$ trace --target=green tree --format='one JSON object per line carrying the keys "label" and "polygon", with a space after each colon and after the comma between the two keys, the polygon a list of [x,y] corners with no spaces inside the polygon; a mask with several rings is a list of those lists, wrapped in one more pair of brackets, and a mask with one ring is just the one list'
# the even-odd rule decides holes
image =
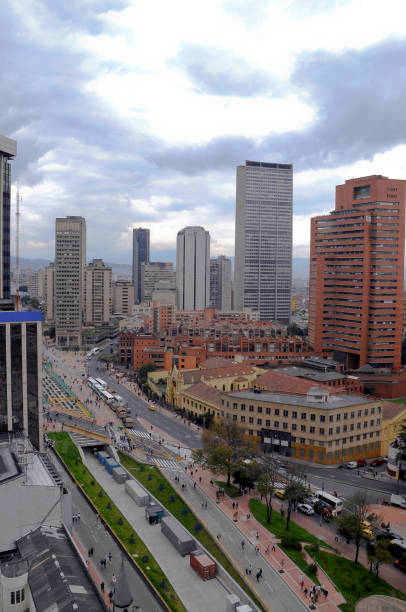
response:
{"label": "green tree", "polygon": [[273,458],[268,456],[263,457],[262,469],[258,480],[257,487],[258,492],[262,495],[265,501],[266,509],[266,520],[269,525],[272,519],[272,497],[276,487],[277,477],[278,475],[277,466]]}
{"label": "green tree", "polygon": [[213,473],[227,475],[227,485],[230,485],[231,477],[232,473],[242,466],[244,459],[249,458],[252,454],[253,448],[246,439],[243,432],[235,422],[220,421],[212,424],[211,428],[202,432],[203,449],[198,449],[193,451],[193,460],[198,463],[210,469]]}
{"label": "green tree", "polygon": [[288,503],[288,509],[286,519],[286,530],[289,531],[290,527],[290,522],[292,509],[295,508],[300,501],[310,495],[310,490],[305,481],[305,475],[303,470],[300,466],[290,465],[287,472],[287,485],[285,488],[285,498]]}
{"label": "green tree", "polygon": [[365,494],[359,491],[358,490],[347,502],[345,506],[347,511],[353,518],[353,524],[356,552],[354,562],[357,563],[358,559],[364,521],[366,521],[369,513]]}
{"label": "green tree", "polygon": [[374,551],[375,557],[375,571],[377,576],[379,576],[379,568],[381,564],[390,563],[392,558],[390,553],[388,549],[390,542],[387,538],[379,541],[375,547]]}
{"label": "green tree", "polygon": [[147,380],[148,373],[153,371],[157,368],[156,367],[152,362],[150,362],[140,367],[142,368],[139,369],[139,374],[142,385],[146,384]]}

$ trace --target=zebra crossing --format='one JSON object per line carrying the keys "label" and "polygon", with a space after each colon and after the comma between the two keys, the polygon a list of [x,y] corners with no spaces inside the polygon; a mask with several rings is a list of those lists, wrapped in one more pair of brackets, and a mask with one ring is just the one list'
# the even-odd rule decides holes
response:
{"label": "zebra crossing", "polygon": [[153,458],[152,460],[154,464],[164,469],[180,471],[181,470],[181,466],[180,465],[177,461],[158,458]]}
{"label": "zebra crossing", "polygon": [[133,436],[146,439],[151,440],[151,437],[149,433],[148,432],[132,429],[127,429],[128,434]]}

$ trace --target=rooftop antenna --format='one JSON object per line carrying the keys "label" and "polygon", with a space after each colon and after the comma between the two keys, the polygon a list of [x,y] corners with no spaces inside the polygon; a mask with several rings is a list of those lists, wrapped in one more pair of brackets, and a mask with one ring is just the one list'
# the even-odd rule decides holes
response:
{"label": "rooftop antenna", "polygon": [[16,307],[16,311],[20,311],[21,307],[19,291],[20,281],[20,259],[19,255],[20,223],[20,203],[22,200],[19,189],[19,182],[17,182],[16,203],[16,274],[16,299],[15,303]]}

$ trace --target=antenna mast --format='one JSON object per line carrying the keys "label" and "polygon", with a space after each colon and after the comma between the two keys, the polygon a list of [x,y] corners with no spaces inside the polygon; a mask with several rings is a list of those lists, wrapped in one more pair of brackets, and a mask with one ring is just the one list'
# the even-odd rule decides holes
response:
{"label": "antenna mast", "polygon": [[22,200],[19,190],[19,183],[17,183],[16,202],[16,311],[21,311],[21,306],[19,293],[20,279],[20,252],[19,254],[20,246],[19,244],[20,240],[20,203]]}

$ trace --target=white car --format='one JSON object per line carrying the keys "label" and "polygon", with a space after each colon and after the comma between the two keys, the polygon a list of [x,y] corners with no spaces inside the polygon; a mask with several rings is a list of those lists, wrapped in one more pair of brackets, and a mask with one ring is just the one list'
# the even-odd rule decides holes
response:
{"label": "white car", "polygon": [[314,510],[312,506],[308,504],[304,503],[300,503],[302,504],[298,504],[297,509],[304,513],[305,514],[310,515],[314,514]]}
{"label": "white car", "polygon": [[356,461],[350,461],[350,462],[346,464],[346,468],[349,469],[356,469],[358,466]]}

